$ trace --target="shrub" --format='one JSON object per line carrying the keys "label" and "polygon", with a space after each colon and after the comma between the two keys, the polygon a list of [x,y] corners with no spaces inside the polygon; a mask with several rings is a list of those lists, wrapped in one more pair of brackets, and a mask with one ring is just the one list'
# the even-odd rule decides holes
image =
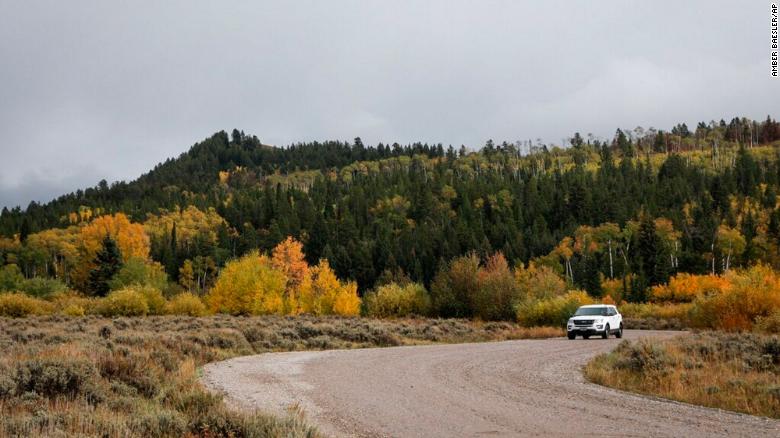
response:
{"label": "shrub", "polygon": [[133,418],[130,427],[137,436],[166,437],[177,437],[186,436],[187,421],[180,413],[166,409],[145,412]]}
{"label": "shrub", "polygon": [[165,313],[166,301],[160,290],[152,286],[136,286],[134,289],[138,291],[145,298],[148,308],[148,313],[154,315],[159,315]]}
{"label": "shrub", "polygon": [[137,290],[130,288],[117,291],[111,293],[98,304],[95,310],[98,314],[109,317],[116,316],[143,316],[149,313],[149,307],[145,296]]}
{"label": "shrub", "polygon": [[651,291],[653,301],[683,302],[691,302],[698,297],[714,295],[719,294],[729,289],[730,285],[728,280],[724,277],[710,274],[706,275],[700,275],[684,273],[680,273],[669,279],[668,285],[662,285],[654,286]]}
{"label": "shrub", "polygon": [[136,390],[145,397],[154,397],[160,389],[160,378],[153,367],[148,366],[152,363],[147,357],[134,353],[127,354],[120,352],[102,354],[98,359],[97,366],[101,376],[113,382],[121,382]]}
{"label": "shrub", "polygon": [[623,340],[615,351],[618,358],[613,365],[617,369],[623,369],[641,373],[652,371],[662,371],[674,362],[661,344],[653,340],[642,339],[634,343]]}
{"label": "shrub", "polygon": [[175,296],[170,301],[166,307],[166,313],[170,314],[194,316],[204,316],[207,312],[206,307],[198,297],[191,293],[186,292]]}
{"label": "shrub", "polygon": [[[622,278],[616,278],[612,279],[604,278],[601,283],[602,294],[604,298],[609,297],[612,301],[612,303],[621,303],[624,299],[624,283]],[[630,284],[631,280],[627,278],[626,281],[626,285]]]}
{"label": "shrub", "polygon": [[84,316],[86,313],[86,309],[79,305],[75,304],[71,304],[66,307],[62,309],[61,313],[67,316],[78,317]]}
{"label": "shrub", "polygon": [[97,299],[84,297],[71,291],[63,293],[58,293],[49,298],[49,301],[54,305],[58,312],[70,316],[83,316],[92,312],[99,301]]}
{"label": "shrub", "polygon": [[627,318],[633,318],[644,319],[653,318],[667,320],[677,320],[687,324],[689,320],[689,314],[692,304],[688,303],[671,303],[667,304],[645,303],[622,303],[619,307],[620,313]]}
{"label": "shrub", "polygon": [[0,291],[14,291],[19,289],[19,285],[24,281],[24,277],[21,272],[20,268],[15,264],[8,264],[0,267]]}
{"label": "shrub", "polygon": [[478,271],[478,288],[473,299],[474,307],[474,315],[484,320],[509,320],[514,318],[514,311],[513,307],[519,298],[519,291],[513,275],[503,255],[499,252],[490,257],[483,268]]}
{"label": "shrub", "polygon": [[543,299],[527,299],[518,304],[516,308],[516,316],[519,323],[527,327],[548,325],[553,326],[563,326],[580,306],[594,303],[593,299],[584,291],[571,291],[564,295]]}
{"label": "shrub", "polygon": [[479,258],[472,252],[471,254],[454,259],[448,264],[442,267],[436,275],[431,287],[432,314],[443,317],[471,317],[473,313],[472,299],[479,287],[477,280],[477,274],[479,270]]}
{"label": "shrub", "polygon": [[32,359],[18,364],[13,379],[15,383],[15,393],[20,394],[27,392],[33,392],[48,397],[53,397],[62,395],[72,397],[81,393],[88,387],[97,374],[94,365],[87,360],[63,358],[48,358],[46,359]]}
{"label": "shrub", "polygon": [[712,328],[734,331],[739,330],[750,330],[757,319],[761,317],[767,317],[780,309],[780,279],[770,267],[758,265],[741,272],[732,272],[727,276],[732,286],[720,294],[709,296],[700,296],[695,300],[691,315],[693,324],[699,327]]}
{"label": "shrub", "polygon": [[525,298],[537,298],[535,299],[549,298],[562,295],[566,293],[566,284],[552,268],[543,265],[537,266],[532,263],[527,269],[520,265],[515,270],[515,278],[520,289],[521,296]]}
{"label": "shrub", "polygon": [[110,281],[109,285],[112,290],[118,290],[130,286],[150,286],[162,291],[167,286],[168,280],[166,272],[160,264],[155,262],[151,263],[142,258],[136,257],[132,257],[124,263],[119,271]]}
{"label": "shrub", "polygon": [[425,315],[429,311],[430,303],[430,298],[428,293],[422,285],[416,283],[412,283],[402,286],[392,283],[377,288],[377,289],[365,295],[363,300],[365,307],[366,314],[375,317],[396,317],[414,315]]}
{"label": "shrub", "polygon": [[67,289],[66,285],[57,279],[52,279],[46,278],[36,277],[22,281],[19,285],[19,290],[28,294],[29,295],[40,298],[46,298],[51,296],[54,294],[66,291]]}
{"label": "shrub", "polygon": [[768,316],[759,318],[756,323],[755,329],[760,332],[771,334],[780,334],[780,310],[779,310]]}
{"label": "shrub", "polygon": [[53,306],[49,303],[39,299],[33,298],[21,293],[12,293],[8,294],[4,293],[0,295],[0,316],[15,317],[23,317],[36,314],[48,314],[53,312]]}

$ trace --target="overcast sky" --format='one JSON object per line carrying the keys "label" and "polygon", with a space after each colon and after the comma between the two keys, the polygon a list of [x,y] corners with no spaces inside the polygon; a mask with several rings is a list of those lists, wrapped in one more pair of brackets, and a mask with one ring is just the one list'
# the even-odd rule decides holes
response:
{"label": "overcast sky", "polygon": [[47,201],[58,195],[105,180],[131,180],[168,157],[178,156],[193,144],[219,130],[241,129],[267,144],[284,145],[300,141],[361,138],[367,144],[418,141],[480,147],[489,137],[497,141],[539,138],[555,143],[577,131],[607,137],[618,127],[668,128],[678,121],[694,122],[742,115],[754,118],[779,117],[780,80],[769,78],[769,1],[630,2],[626,1],[311,1],[245,2],[181,1],[149,2],[0,0],[0,205],[27,205],[30,200]]}

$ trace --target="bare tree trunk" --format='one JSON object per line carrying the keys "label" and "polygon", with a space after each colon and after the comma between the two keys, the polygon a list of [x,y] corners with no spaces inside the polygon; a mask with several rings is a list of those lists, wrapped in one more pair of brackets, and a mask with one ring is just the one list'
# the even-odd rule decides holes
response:
{"label": "bare tree trunk", "polygon": [[712,275],[715,275],[715,257],[714,248],[714,244],[715,243],[711,244],[712,262]]}

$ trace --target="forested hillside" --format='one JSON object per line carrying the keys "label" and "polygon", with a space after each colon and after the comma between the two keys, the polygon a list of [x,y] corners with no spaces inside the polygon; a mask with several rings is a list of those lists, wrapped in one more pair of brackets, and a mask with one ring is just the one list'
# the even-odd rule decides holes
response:
{"label": "forested hillside", "polygon": [[532,261],[558,271],[566,280],[598,297],[606,280],[620,283],[630,299],[641,301],[650,285],[663,283],[676,272],[721,273],[733,267],[764,263],[780,268],[780,159],[780,125],[769,117],[761,122],[736,117],[729,123],[701,123],[694,130],[681,123],[667,132],[652,130],[617,131],[613,140],[601,141],[574,134],[567,149],[530,141],[496,144],[490,141],[478,151],[424,144],[366,146],[360,141],[295,144],[285,148],[270,147],[238,131],[218,132],[175,159],[168,160],[133,182],[107,183],[61,197],[43,206],[32,202],[26,209],[3,209],[0,224],[0,265],[17,265],[23,277],[52,277],[76,289],[88,290],[89,265],[99,250],[102,236],[112,229],[121,249],[132,248],[132,240],[148,241],[148,255],[164,269],[170,279],[202,291],[211,288],[219,268],[232,258],[257,250],[267,252],[290,236],[301,241],[309,265],[325,257],[339,277],[356,281],[360,291],[405,277],[429,287],[454,258],[473,252],[484,261],[499,250],[511,266]]}

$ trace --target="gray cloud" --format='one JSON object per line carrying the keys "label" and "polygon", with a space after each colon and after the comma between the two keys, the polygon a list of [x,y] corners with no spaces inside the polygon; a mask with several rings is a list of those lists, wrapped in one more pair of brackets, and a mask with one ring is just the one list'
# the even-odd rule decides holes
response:
{"label": "gray cloud", "polygon": [[778,81],[768,77],[768,5],[763,2],[698,1],[694,2],[446,1],[221,2],[183,1],[133,3],[58,1],[0,2],[0,158],[0,205],[25,205],[32,199],[43,201],[101,180],[133,179],[165,158],[178,155],[193,143],[218,130],[237,127],[271,144],[284,145],[298,141],[362,137],[367,143],[424,141],[478,147],[487,139],[512,140],[540,137],[556,144],[577,130],[607,137],[618,127],[667,127],[679,121],[694,122],[738,115],[761,118],[777,110]]}

